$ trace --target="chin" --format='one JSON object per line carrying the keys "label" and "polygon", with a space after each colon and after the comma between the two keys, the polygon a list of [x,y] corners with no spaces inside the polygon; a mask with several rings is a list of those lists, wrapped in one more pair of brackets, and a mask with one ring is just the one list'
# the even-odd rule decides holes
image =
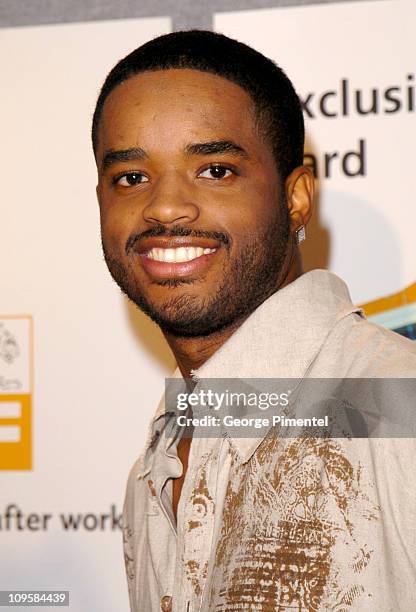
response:
{"label": "chin", "polygon": [[208,326],[205,320],[199,322],[199,321],[186,325],[182,322],[168,322],[158,323],[163,332],[172,336],[187,338],[194,338],[208,336],[225,328],[228,327],[228,324],[219,324]]}
{"label": "chin", "polygon": [[142,298],[132,300],[136,305],[140,309],[156,323],[164,333],[179,337],[196,337],[207,336],[228,326],[232,321],[221,312],[216,305],[211,304],[210,308],[206,308],[206,303],[197,296],[186,295],[182,294],[172,299],[162,307],[157,307]]}

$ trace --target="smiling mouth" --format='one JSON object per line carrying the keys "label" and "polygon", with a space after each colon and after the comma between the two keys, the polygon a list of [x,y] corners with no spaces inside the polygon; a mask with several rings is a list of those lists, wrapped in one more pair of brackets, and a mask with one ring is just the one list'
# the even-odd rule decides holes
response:
{"label": "smiling mouth", "polygon": [[209,248],[186,246],[188,247],[183,246],[176,248],[152,248],[144,255],[149,259],[155,261],[169,263],[180,263],[192,261],[204,255],[208,255],[215,252],[217,248]]}
{"label": "smiling mouth", "polygon": [[153,280],[176,279],[195,279],[208,270],[217,256],[221,246],[212,242],[211,240],[211,244],[199,244],[193,245],[189,243],[189,238],[186,242],[175,240],[172,245],[173,240],[159,241],[144,245],[138,252],[144,269]]}
{"label": "smiling mouth", "polygon": [[227,247],[227,241],[221,237],[213,236],[191,236],[187,235],[169,236],[146,236],[138,240],[133,247],[133,252],[140,257],[142,267],[152,281],[183,279],[188,283],[202,277],[215,263],[222,249],[222,241]]}

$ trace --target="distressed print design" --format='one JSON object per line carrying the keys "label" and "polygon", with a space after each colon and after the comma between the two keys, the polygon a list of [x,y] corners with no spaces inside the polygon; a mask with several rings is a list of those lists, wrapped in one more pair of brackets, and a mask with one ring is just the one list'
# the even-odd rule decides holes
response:
{"label": "distressed print design", "polygon": [[122,530],[123,538],[124,561],[125,563],[126,573],[129,584],[129,588],[131,588],[130,584],[134,579],[135,575],[134,564],[134,559],[132,551],[133,532],[131,528],[126,524],[123,525],[123,532]]}
{"label": "distressed print design", "polygon": [[210,452],[201,461],[194,476],[194,487],[185,506],[185,529],[184,538],[185,548],[183,558],[186,578],[191,582],[193,590],[196,596],[201,596],[207,575],[209,547],[207,544],[211,539],[214,522],[214,513],[215,507],[213,499],[208,490],[207,477],[207,471],[214,461]]}
{"label": "distressed print design", "polygon": [[372,552],[365,542],[357,542],[354,526],[357,520],[378,520],[379,509],[361,488],[361,466],[353,467],[339,443],[334,440],[303,437],[291,441],[267,436],[248,463],[239,465],[234,455],[222,519],[221,538],[217,546],[209,609],[218,612],[245,610],[264,612],[315,612],[323,610],[335,612],[347,612],[364,591],[358,576],[369,564]]}

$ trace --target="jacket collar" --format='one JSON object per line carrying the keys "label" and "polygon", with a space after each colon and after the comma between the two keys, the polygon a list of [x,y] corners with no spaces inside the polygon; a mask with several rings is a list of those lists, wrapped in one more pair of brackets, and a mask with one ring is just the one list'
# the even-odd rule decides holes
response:
{"label": "jacket collar", "polygon": [[205,364],[193,374],[198,378],[230,378],[234,377],[249,378],[291,378],[302,378],[316,357],[326,338],[338,321],[353,312],[362,312],[361,309],[353,306],[346,284],[333,273],[322,270],[314,270],[305,274],[274,294],[258,307],[233,335],[228,340]]}

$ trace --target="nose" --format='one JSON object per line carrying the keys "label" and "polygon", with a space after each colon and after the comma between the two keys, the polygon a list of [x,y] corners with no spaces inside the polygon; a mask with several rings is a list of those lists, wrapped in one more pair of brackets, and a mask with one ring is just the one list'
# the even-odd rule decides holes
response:
{"label": "nose", "polygon": [[160,178],[154,188],[148,205],[144,208],[143,213],[144,220],[152,224],[156,223],[165,225],[180,222],[184,222],[189,223],[194,221],[199,217],[200,211],[199,207],[195,200],[195,191],[186,183],[186,179],[179,177],[176,173],[168,177]]}

